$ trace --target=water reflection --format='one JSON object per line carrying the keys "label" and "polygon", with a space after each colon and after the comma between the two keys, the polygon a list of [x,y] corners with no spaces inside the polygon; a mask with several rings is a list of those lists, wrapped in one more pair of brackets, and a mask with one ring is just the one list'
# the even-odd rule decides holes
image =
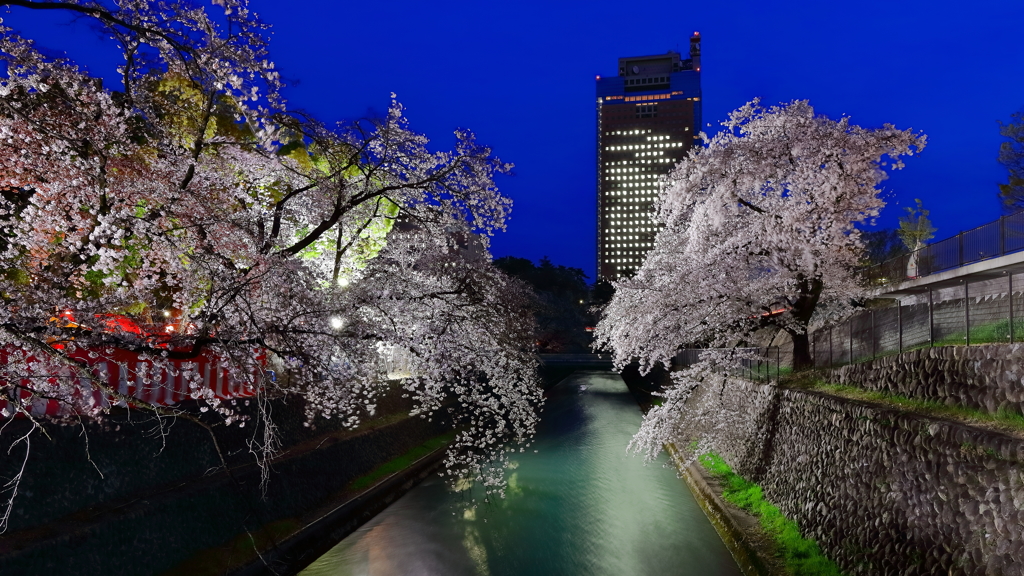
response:
{"label": "water reflection", "polygon": [[449,491],[443,481],[434,476],[415,488],[303,572],[307,576],[475,575],[480,576],[531,575],[660,575],[681,574],[735,576],[740,572],[715,532],[673,470],[654,465],[644,467],[640,458],[626,455],[625,448],[640,422],[640,414],[619,375],[601,372],[577,373],[552,390],[534,449],[518,456],[511,474],[506,498],[468,510],[459,505],[467,494]]}

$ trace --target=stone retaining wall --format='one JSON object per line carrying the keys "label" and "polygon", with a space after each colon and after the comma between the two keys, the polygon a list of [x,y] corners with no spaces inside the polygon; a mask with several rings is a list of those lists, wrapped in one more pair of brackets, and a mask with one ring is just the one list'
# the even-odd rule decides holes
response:
{"label": "stone retaining wall", "polygon": [[974,346],[951,346],[920,349],[838,368],[831,372],[829,380],[834,383],[893,393],[912,398],[932,400],[976,408],[994,413],[1001,409],[1024,413],[1024,344],[993,344]]}
{"label": "stone retaining wall", "polygon": [[688,430],[680,441],[689,441],[707,433],[715,449],[735,470],[763,487],[765,497],[798,523],[805,536],[817,540],[825,553],[848,574],[883,575],[967,574],[974,575],[1024,575],[1024,441],[952,423],[813,392],[777,388],[741,381],[730,381],[722,388],[721,383],[706,388],[712,419],[731,423]]}

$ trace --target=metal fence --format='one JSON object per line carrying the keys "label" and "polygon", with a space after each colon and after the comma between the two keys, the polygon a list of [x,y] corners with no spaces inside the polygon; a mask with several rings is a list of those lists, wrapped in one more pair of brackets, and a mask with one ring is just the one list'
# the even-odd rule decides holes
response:
{"label": "metal fence", "polygon": [[386,346],[378,350],[380,357],[380,367],[388,379],[400,379],[413,377],[417,376],[415,357],[408,351],[402,348],[394,346]]}
{"label": "metal fence", "polygon": [[897,300],[891,307],[863,311],[834,326],[816,331],[810,335],[812,356],[816,367],[832,367],[898,353],[922,347],[992,343],[1012,343],[1024,340],[1024,293],[1013,294],[1014,285],[1023,286],[1021,278],[1007,275],[1005,292],[980,296],[971,296],[971,284],[964,282],[960,288],[960,297],[936,302],[931,291],[926,302],[902,306]]}
{"label": "metal fence", "polygon": [[[734,351],[745,351],[753,352],[754,357],[741,360],[739,366],[728,371],[729,375],[756,381],[779,380],[781,355],[779,347],[746,348],[728,349]],[[724,349],[691,349],[682,349],[674,358],[673,365],[677,367],[687,367],[700,362],[700,354],[713,350],[726,350]]]}
{"label": "metal fence", "polygon": [[863,274],[872,285],[885,285],[932,274],[991,258],[1024,250],[1024,210],[929,245],[863,270]]}

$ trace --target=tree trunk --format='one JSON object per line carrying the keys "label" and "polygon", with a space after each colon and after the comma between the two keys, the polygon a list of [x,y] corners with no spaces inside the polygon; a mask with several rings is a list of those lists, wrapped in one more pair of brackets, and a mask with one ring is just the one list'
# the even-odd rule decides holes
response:
{"label": "tree trunk", "polygon": [[810,339],[807,331],[795,334],[790,333],[793,341],[793,371],[796,372],[813,368],[814,364],[810,351]]}
{"label": "tree trunk", "polygon": [[813,360],[810,354],[810,341],[807,329],[816,307],[824,285],[820,279],[808,279],[799,277],[799,297],[792,304],[790,311],[792,316],[803,329],[798,332],[787,330],[793,340],[793,371],[797,372],[813,368]]}

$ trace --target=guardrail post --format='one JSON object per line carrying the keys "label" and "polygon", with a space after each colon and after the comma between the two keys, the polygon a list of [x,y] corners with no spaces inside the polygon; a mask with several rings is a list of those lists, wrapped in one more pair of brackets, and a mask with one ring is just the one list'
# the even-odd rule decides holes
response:
{"label": "guardrail post", "polygon": [[877,349],[875,333],[875,315],[873,310],[870,311],[871,325],[871,333],[870,337],[871,343],[871,356],[873,360],[875,358]]}
{"label": "guardrail post", "polygon": [[1007,272],[1008,280],[1009,306],[1009,337],[1010,343],[1014,343],[1014,319],[1013,296],[1013,287],[1012,278],[1013,274],[1011,270]]}
{"label": "guardrail post", "polygon": [[901,301],[897,299],[897,313],[898,335],[898,352],[901,354],[903,350],[903,338],[902,315],[902,310]]}
{"label": "guardrail post", "polygon": [[959,259],[958,266],[963,266],[964,262],[964,241],[963,243],[964,235],[962,231],[958,235],[958,253]]}
{"label": "guardrail post", "polygon": [[1000,239],[1000,255],[1005,255],[1005,215],[1000,217],[999,223]]}
{"label": "guardrail post", "polygon": [[969,288],[968,290],[969,283],[964,279],[964,308],[965,330],[965,341],[966,345],[970,345],[970,340],[969,336],[970,330],[969,303]]}
{"label": "guardrail post", "polygon": [[849,337],[849,362],[851,365],[854,361],[853,350],[853,318],[852,315],[848,321],[849,329],[848,327]]}
{"label": "guardrail post", "polygon": [[929,346],[932,347],[934,346],[934,317],[933,310],[934,306],[933,301],[933,295],[932,290],[929,286],[928,291],[928,304],[929,326]]}

